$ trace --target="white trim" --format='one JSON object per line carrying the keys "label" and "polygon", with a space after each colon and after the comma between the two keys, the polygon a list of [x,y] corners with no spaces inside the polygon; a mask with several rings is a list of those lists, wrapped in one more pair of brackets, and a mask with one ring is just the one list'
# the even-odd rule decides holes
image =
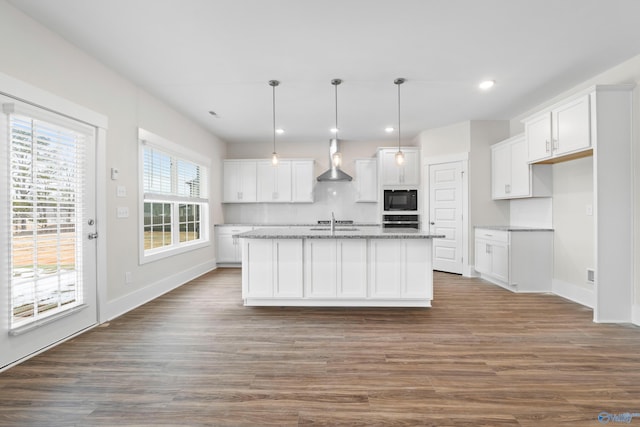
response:
{"label": "white trim", "polygon": [[638,305],[634,304],[632,307],[632,323],[637,326],[640,326],[640,305]]}
{"label": "white trim", "polygon": [[217,268],[215,259],[214,259],[164,278],[132,293],[123,296],[107,303],[104,311],[103,322],[111,320],[122,315],[159,297],[175,289],[200,276]]}
{"label": "white trim", "polygon": [[596,297],[594,288],[590,289],[554,278],[552,281],[552,292],[556,295],[590,308],[594,308]]}
{"label": "white trim", "polygon": [[148,142],[152,146],[158,147],[160,149],[167,151],[167,154],[174,155],[183,159],[188,160],[205,167],[209,169],[211,165],[211,160],[199,153],[169,140],[139,127],[138,132],[138,138],[141,142],[141,145],[145,145]]}
{"label": "white trim", "polygon": [[103,315],[106,309],[108,286],[107,242],[108,238],[107,225],[107,204],[106,200],[107,188],[107,177],[106,157],[107,138],[105,129],[98,128],[96,136],[96,183],[96,231],[98,234],[96,253],[97,267],[96,265],[97,305],[97,319],[99,323],[104,322]]}
{"label": "white trim", "polygon": [[101,114],[37,87],[24,82],[2,73],[0,73],[0,93],[16,100],[48,110],[100,128],[108,129],[108,120],[107,116]]}

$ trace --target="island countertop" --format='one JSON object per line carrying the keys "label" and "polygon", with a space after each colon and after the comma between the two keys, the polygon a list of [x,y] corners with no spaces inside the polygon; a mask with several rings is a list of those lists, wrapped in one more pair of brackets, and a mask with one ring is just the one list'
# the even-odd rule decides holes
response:
{"label": "island countertop", "polygon": [[237,237],[251,239],[424,239],[443,238],[443,235],[435,235],[426,233],[413,229],[384,229],[380,227],[362,227],[346,225],[347,226],[336,226],[334,232],[332,233],[329,226],[304,227],[288,228],[261,228],[238,234]]}

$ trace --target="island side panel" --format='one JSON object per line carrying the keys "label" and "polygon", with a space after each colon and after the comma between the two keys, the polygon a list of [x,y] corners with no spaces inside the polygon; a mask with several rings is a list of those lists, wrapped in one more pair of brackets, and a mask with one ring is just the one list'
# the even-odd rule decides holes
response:
{"label": "island side panel", "polygon": [[404,269],[405,277],[403,278],[402,297],[407,298],[433,299],[433,277],[432,254],[432,240],[404,240],[403,249]]}

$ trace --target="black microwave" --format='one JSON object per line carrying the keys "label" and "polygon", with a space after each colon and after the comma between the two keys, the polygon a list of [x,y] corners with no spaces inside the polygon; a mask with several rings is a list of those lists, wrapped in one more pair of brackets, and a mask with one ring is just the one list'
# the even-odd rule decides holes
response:
{"label": "black microwave", "polygon": [[384,190],[384,211],[418,211],[417,189],[409,189],[407,190]]}

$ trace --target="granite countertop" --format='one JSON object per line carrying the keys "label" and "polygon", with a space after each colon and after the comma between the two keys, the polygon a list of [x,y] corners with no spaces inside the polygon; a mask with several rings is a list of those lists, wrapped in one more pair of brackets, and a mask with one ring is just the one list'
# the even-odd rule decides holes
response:
{"label": "granite countertop", "polygon": [[443,238],[443,235],[432,235],[413,229],[383,229],[379,227],[371,228],[373,227],[358,228],[358,226],[337,226],[333,234],[328,226],[314,226],[310,227],[301,227],[292,229],[284,228],[264,228],[238,234],[237,237],[242,238],[269,239],[334,239],[338,238],[355,239],[365,239],[369,238],[384,239],[422,239]]}
{"label": "granite countertop", "polygon": [[537,227],[519,226],[498,226],[492,225],[494,226],[477,226],[473,227],[477,229],[477,228],[501,231],[529,232],[540,231],[547,231],[552,232],[555,230],[552,228]]}

